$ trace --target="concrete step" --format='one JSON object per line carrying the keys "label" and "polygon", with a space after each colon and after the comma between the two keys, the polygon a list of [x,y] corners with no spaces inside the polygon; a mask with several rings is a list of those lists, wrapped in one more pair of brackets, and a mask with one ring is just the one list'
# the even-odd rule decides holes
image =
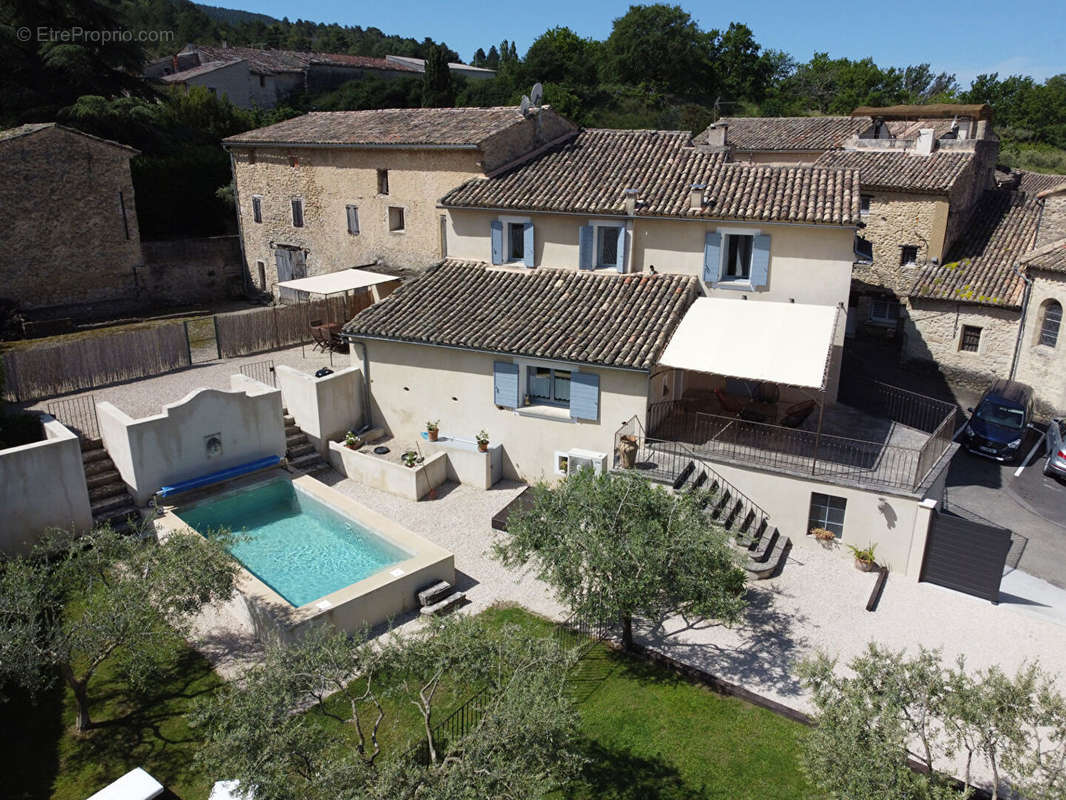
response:
{"label": "concrete step", "polygon": [[421,614],[426,615],[438,615],[454,607],[465,599],[465,592],[453,592],[434,604],[427,606],[421,607]]}
{"label": "concrete step", "polygon": [[304,443],[293,446],[287,448],[287,456],[290,462],[293,460],[313,452],[317,453],[313,444],[309,443],[305,439]]}
{"label": "concrete step", "polygon": [[309,472],[330,467],[329,464],[319,455],[317,451],[312,450],[311,453],[295,458],[289,456],[288,464],[291,468]]}
{"label": "concrete step", "polygon": [[84,452],[103,448],[102,440],[97,438],[79,438],[80,449]]}
{"label": "concrete step", "polygon": [[116,482],[111,482],[89,488],[89,497],[91,502],[99,501],[104,499],[121,495],[127,495],[127,487],[121,479]]}
{"label": "concrete step", "polygon": [[101,469],[91,474],[86,473],[86,482],[89,489],[91,490],[100,486],[122,480],[118,471],[112,467],[111,469]]}
{"label": "concrete step", "polygon": [[94,519],[99,515],[128,505],[133,506],[132,498],[125,491],[124,493],[107,497],[90,503],[91,511]]}
{"label": "concrete step", "polygon": [[758,579],[768,578],[775,574],[783,564],[791,547],[791,543],[788,537],[779,536],[775,544],[764,561],[749,560],[745,566],[746,570]]}
{"label": "concrete step", "polygon": [[90,450],[83,450],[82,454],[83,464],[87,464],[109,458],[107,451],[102,448],[98,447]]}
{"label": "concrete step", "polygon": [[83,464],[85,477],[95,476],[115,471],[115,466],[110,458],[105,458]]}
{"label": "concrete step", "polygon": [[282,417],[284,425],[287,427],[295,426],[295,421],[294,417],[286,413]]}
{"label": "concrete step", "polygon": [[99,514],[94,514],[93,519],[94,525],[110,524],[113,529],[120,530],[124,530],[129,526],[126,520],[132,516],[134,523],[138,523],[141,518],[140,510],[133,503],[131,498],[128,505],[115,508]]}
{"label": "concrete step", "polygon": [[303,443],[307,441],[307,435],[301,429],[297,429],[291,432],[286,431],[286,441],[287,447]]}
{"label": "concrete step", "polygon": [[424,607],[432,605],[443,598],[452,591],[452,585],[446,581],[439,581],[416,592],[420,607]]}

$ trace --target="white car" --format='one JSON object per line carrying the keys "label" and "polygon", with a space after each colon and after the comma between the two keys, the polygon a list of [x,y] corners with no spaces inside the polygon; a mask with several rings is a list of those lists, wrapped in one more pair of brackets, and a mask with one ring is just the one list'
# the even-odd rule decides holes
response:
{"label": "white car", "polygon": [[1062,478],[1066,478],[1066,419],[1056,418],[1051,420],[1048,426],[1045,439],[1047,458],[1043,470],[1045,475]]}

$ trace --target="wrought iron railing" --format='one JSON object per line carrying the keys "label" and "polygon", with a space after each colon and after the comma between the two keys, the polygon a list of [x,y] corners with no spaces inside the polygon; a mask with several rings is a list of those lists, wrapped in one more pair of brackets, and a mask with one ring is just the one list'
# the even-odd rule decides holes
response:
{"label": "wrought iron railing", "polygon": [[242,374],[248,377],[273,387],[276,387],[276,374],[273,360],[263,360],[242,365],[239,369]]}
{"label": "wrought iron railing", "polygon": [[95,401],[93,395],[89,394],[48,402],[46,407],[47,413],[78,435],[81,439],[91,441],[100,439],[100,434]]}
{"label": "wrought iron railing", "polygon": [[866,412],[930,434],[936,433],[948,417],[954,420],[957,410],[954,403],[930,397],[873,380],[841,382],[838,401]]}

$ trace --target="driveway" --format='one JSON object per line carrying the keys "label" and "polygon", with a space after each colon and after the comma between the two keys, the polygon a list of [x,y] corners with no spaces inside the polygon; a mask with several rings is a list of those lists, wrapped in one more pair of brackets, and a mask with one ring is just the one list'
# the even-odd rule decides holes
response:
{"label": "driveway", "polygon": [[[1004,465],[973,455],[961,448],[953,460],[948,473],[946,497],[948,507],[964,515],[977,517],[1011,530],[1015,536],[1008,562],[1010,566],[1045,580],[1061,588],[1066,588],[1066,483],[1042,474],[1043,459],[1042,450],[1038,450],[1019,476],[1014,476],[1019,464]],[[1020,449],[1024,457],[1040,437],[1031,431]]]}

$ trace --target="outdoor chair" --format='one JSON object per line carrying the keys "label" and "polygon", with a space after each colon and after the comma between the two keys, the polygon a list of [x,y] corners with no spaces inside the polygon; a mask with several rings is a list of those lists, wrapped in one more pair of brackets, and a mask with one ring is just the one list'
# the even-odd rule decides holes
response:
{"label": "outdoor chair", "polygon": [[316,327],[310,329],[314,342],[313,347],[313,351],[318,350],[325,352],[333,347],[332,341],[330,333],[322,328]]}
{"label": "outdoor chair", "polygon": [[748,399],[725,393],[720,389],[715,389],[715,393],[724,412],[730,414],[739,414],[750,402]]}
{"label": "outdoor chair", "polygon": [[785,409],[785,412],[780,421],[781,426],[792,428],[797,428],[801,426],[814,409],[816,405],[815,400],[806,400],[792,405]]}

